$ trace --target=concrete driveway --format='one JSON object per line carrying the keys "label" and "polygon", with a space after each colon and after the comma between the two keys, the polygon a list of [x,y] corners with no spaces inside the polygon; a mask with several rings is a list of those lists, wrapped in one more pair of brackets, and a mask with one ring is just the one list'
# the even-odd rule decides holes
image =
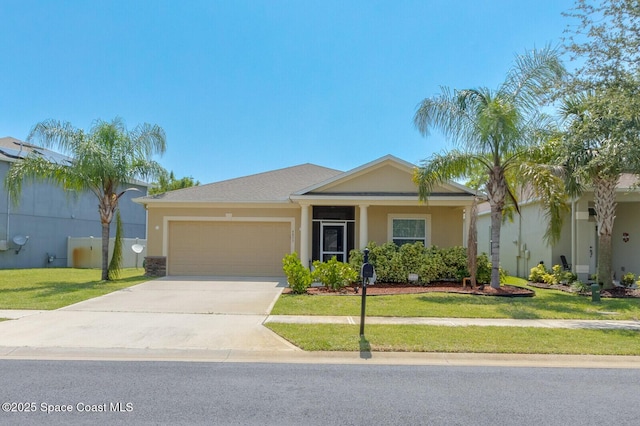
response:
{"label": "concrete driveway", "polygon": [[187,350],[226,351],[294,351],[299,350],[262,325],[273,305],[286,285],[284,280],[267,278],[164,277],[53,311],[39,311],[15,320],[0,322],[0,354],[7,355],[20,348],[43,349],[50,348],[94,351],[104,349],[160,350],[177,351]]}

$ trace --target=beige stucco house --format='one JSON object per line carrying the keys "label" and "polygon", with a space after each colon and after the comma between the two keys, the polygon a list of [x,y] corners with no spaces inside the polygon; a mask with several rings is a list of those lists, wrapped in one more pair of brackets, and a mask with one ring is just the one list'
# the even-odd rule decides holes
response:
{"label": "beige stucco house", "polygon": [[369,240],[381,244],[388,241],[423,241],[427,246],[434,245],[444,247],[465,245],[468,226],[464,211],[472,203],[473,191],[453,182],[434,189],[427,203],[419,201],[416,187],[412,180],[414,165],[392,156],[388,155],[349,171],[344,172],[311,164],[306,164],[136,199],[138,203],[145,205],[148,213],[148,261],[165,263],[167,275],[209,275],[282,276],[282,258],[289,253],[296,251],[306,266],[315,260],[337,256],[338,260],[347,261],[350,249],[364,249]]}
{"label": "beige stucco house", "polygon": [[[515,215],[513,222],[505,222],[501,229],[501,266],[511,274],[521,277],[528,277],[530,269],[542,261],[549,269],[554,265],[562,265],[561,256],[565,256],[567,262],[582,281],[586,282],[590,276],[597,273],[597,264],[598,242],[593,193],[591,190],[578,199],[572,201],[565,216],[559,241],[553,245],[547,245],[542,238],[546,227],[546,219],[539,203],[534,200],[521,202],[521,215]],[[624,174],[618,182],[616,200],[617,206],[612,238],[613,268],[615,279],[619,280],[626,272],[640,273],[640,193],[635,175]],[[478,227],[478,251],[490,253],[490,217],[488,204],[484,204],[479,210]]]}

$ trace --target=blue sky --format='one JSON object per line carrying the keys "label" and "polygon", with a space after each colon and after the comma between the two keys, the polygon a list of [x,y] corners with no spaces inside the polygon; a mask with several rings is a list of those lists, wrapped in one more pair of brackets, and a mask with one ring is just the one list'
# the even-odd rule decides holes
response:
{"label": "blue sky", "polygon": [[0,39],[0,135],[25,139],[34,123],[53,117],[87,130],[95,119],[123,118],[130,129],[142,122],[156,123],[166,130],[168,148],[160,163],[179,177],[189,176],[206,183],[309,162],[345,171],[390,153],[414,164],[452,146],[436,133],[425,139],[415,130],[412,121],[416,106],[423,98],[438,94],[441,88],[498,87],[517,54],[531,48],[558,44],[568,22],[560,13],[573,7],[573,0],[426,0],[422,1],[276,0],[188,0],[62,1],[0,0],[3,33]]}

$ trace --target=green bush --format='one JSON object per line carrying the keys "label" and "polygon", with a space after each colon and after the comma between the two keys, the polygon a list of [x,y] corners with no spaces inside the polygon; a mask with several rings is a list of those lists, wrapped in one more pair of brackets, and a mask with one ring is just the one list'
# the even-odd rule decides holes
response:
{"label": "green bush", "polygon": [[545,265],[541,263],[530,269],[529,281],[537,283],[540,283],[545,282],[543,277],[548,274],[548,272],[544,266]]}
{"label": "green bush", "polygon": [[[367,247],[369,251],[369,262],[375,267],[377,282],[392,283],[407,283],[409,274],[414,273],[418,275],[418,283],[422,285],[437,281],[448,280],[460,281],[465,277],[469,276],[467,265],[466,249],[462,247],[440,248],[434,246],[427,248],[420,242],[398,246],[391,242],[380,245],[370,242]],[[487,254],[483,254],[478,257],[478,283],[490,283],[491,266]],[[351,250],[349,259],[349,263],[353,269],[359,272],[364,258],[362,252],[358,250]],[[506,272],[501,270],[501,274]]]}
{"label": "green bush", "polygon": [[591,290],[591,286],[588,284],[584,283],[580,281],[574,281],[572,285],[573,290],[579,293],[587,293]]}
{"label": "green bush", "polygon": [[[478,284],[489,284],[491,281],[491,272],[492,266],[490,262],[486,253],[482,253],[481,255],[477,257],[477,265],[476,280]],[[501,279],[502,282],[502,276]]]}
{"label": "green bush", "polygon": [[467,256],[465,247],[455,246],[457,247],[453,247],[440,249],[434,248],[440,252],[440,256],[445,267],[443,279],[448,279],[460,281],[464,278],[469,276],[469,272],[467,266]]}
{"label": "green bush", "polygon": [[359,272],[355,271],[349,264],[337,261],[337,259],[334,255],[328,262],[313,261],[314,270],[311,274],[313,280],[316,280],[320,282],[326,287],[334,290],[338,290],[358,280],[359,278]]}
{"label": "green bush", "polygon": [[391,242],[390,242],[377,246],[375,243],[368,246],[370,250],[369,261],[374,267],[376,272],[377,281],[382,282],[387,282],[391,283],[398,282],[396,277],[398,268],[393,263],[398,261],[397,255],[398,249],[397,245]]}
{"label": "green bush", "polygon": [[556,276],[552,273],[546,273],[542,275],[542,279],[544,283],[552,285],[558,284],[558,282]]}
{"label": "green bush", "polygon": [[285,256],[282,261],[283,265],[283,270],[287,278],[288,284],[294,294],[305,294],[307,289],[311,284],[312,280],[311,272],[306,268],[302,264],[298,257],[297,253],[294,252]]}
{"label": "green bush", "polygon": [[635,282],[636,277],[635,276],[633,273],[629,272],[624,275],[623,276],[621,279],[621,284],[627,287],[628,287],[632,286]]}

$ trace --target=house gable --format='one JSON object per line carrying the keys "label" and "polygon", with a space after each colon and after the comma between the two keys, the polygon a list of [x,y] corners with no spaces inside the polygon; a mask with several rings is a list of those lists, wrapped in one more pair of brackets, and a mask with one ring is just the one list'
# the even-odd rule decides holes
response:
{"label": "house gable", "polygon": [[[412,181],[415,166],[390,155],[388,155],[379,159],[315,185],[298,192],[294,195],[300,195],[383,196],[410,196],[417,197],[418,193],[417,185]],[[436,186],[432,191],[432,195],[471,195],[467,188],[451,183]]]}

